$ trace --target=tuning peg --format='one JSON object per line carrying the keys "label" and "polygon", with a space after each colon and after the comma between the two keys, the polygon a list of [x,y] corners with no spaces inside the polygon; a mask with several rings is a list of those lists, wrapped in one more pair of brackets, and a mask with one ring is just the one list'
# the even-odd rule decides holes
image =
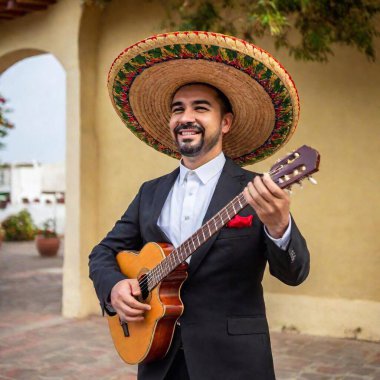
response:
{"label": "tuning peg", "polygon": [[317,182],[312,176],[308,176],[308,179],[312,184],[317,185]]}
{"label": "tuning peg", "polygon": [[295,152],[294,155],[297,159],[300,155],[298,152]]}
{"label": "tuning peg", "polygon": [[284,175],[284,180],[287,181],[290,179],[289,175]]}

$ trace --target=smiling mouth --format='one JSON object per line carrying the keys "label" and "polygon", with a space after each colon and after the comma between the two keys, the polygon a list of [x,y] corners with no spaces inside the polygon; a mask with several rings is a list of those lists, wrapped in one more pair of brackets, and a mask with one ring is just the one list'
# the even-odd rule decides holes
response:
{"label": "smiling mouth", "polygon": [[184,130],[177,133],[177,134],[181,136],[186,136],[184,137],[196,135],[201,133],[201,132],[189,130]]}

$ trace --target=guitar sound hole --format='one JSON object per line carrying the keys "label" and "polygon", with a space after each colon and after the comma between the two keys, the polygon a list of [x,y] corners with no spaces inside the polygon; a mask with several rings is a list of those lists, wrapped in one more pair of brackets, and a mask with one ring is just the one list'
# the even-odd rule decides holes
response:
{"label": "guitar sound hole", "polygon": [[141,298],[142,300],[146,300],[148,298],[149,294],[149,292],[147,278],[146,274],[144,274],[139,277],[139,283],[141,291]]}
{"label": "guitar sound hole", "polygon": [[142,294],[142,299],[145,300],[147,299],[149,295],[149,291],[147,290],[145,291],[143,291]]}

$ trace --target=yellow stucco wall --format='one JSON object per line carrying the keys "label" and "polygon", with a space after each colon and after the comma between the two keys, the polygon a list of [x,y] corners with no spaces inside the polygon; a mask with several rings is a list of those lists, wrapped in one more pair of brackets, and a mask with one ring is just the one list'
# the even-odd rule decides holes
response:
{"label": "yellow stucco wall", "polygon": [[[276,158],[301,145],[309,144],[321,152],[321,171],[315,176],[319,183],[316,187],[306,183],[303,191],[295,189],[292,202],[292,212],[308,243],[312,256],[312,267],[309,279],[299,287],[291,288],[266,275],[264,283],[269,318],[272,329],[292,328],[307,333],[380,340],[380,284],[376,275],[380,267],[380,238],[377,233],[380,223],[378,172],[379,156],[380,63],[369,63],[367,59],[349,48],[337,48],[329,64],[299,63],[288,57],[285,52],[276,52],[268,39],[259,43],[282,62],[291,74],[298,88],[301,102],[301,117],[298,129],[289,144],[272,158],[249,169],[260,171],[266,171]],[[66,315],[79,316],[100,312],[90,283],[87,278],[87,255],[92,246],[98,242],[122,214],[143,181],[162,175],[175,168],[178,162],[149,148],[130,133],[118,118],[111,105],[106,88],[106,77],[113,59],[126,47],[138,40],[160,31],[160,21],[164,14],[162,8],[154,2],[113,0],[102,12],[87,8],[83,14],[76,0],[61,0],[44,14],[32,15],[8,23],[0,22],[0,35],[12,36],[0,44],[0,70],[5,61],[1,56],[17,49],[38,49],[52,52],[61,61],[67,72],[68,90],[68,179],[70,192],[67,235],[70,251],[66,250],[64,304]],[[29,32],[25,34],[19,26],[27,25]],[[62,38],[62,27],[66,32]]]}
{"label": "yellow stucco wall", "polygon": [[[380,223],[376,166],[380,161],[378,152],[379,120],[377,113],[380,108],[380,65],[367,62],[365,57],[350,49],[338,48],[329,64],[299,63],[288,57],[285,52],[276,52],[269,40],[263,40],[260,45],[281,61],[290,72],[297,85],[301,101],[301,117],[298,129],[290,143],[273,158],[249,168],[258,171],[266,171],[276,158],[301,145],[308,144],[318,149],[322,156],[320,173],[315,176],[320,184],[315,187],[306,182],[303,190],[294,190],[292,205],[292,210],[297,222],[307,239],[312,255],[312,267],[309,279],[299,287],[292,289],[267,275],[264,282],[269,318],[274,329],[293,327],[304,332],[350,337],[358,326],[363,331],[356,336],[368,339],[380,339],[380,282],[376,281],[376,272],[380,266],[380,239],[377,233]],[[159,31],[159,15],[163,14],[162,9],[150,2],[144,2],[137,5],[114,0],[103,14],[99,45],[97,125],[99,142],[99,236],[104,235],[123,212],[143,181],[166,173],[177,165],[175,161],[150,149],[130,133],[118,119],[109,101],[105,83],[109,66],[120,51],[136,41]],[[360,300],[362,312],[359,316],[356,300]]]}

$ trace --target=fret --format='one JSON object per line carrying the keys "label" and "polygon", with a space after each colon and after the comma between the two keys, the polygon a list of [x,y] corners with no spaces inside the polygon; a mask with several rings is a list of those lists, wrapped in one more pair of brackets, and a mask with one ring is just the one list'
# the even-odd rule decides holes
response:
{"label": "fret", "polygon": [[215,231],[215,233],[218,229],[216,222],[216,219],[214,218],[210,219],[214,222]]}
{"label": "fret", "polygon": [[201,227],[201,231],[203,236],[202,244],[206,239],[204,233],[203,227]]}
{"label": "fret", "polygon": [[192,240],[193,240],[194,247],[194,251],[199,248],[199,242],[198,237],[199,236],[195,235]]}
{"label": "fret", "polygon": [[221,228],[220,223],[221,225],[220,215],[220,211],[213,217],[214,223],[215,225],[217,230],[219,230]]}
{"label": "fret", "polygon": [[192,239],[193,249],[193,253],[199,246],[196,240],[195,241],[196,236],[195,235]]}
{"label": "fret", "polygon": [[193,246],[193,251],[195,251],[197,247],[196,246],[194,241],[192,239],[191,242]]}
{"label": "fret", "polygon": [[206,224],[209,232],[209,236],[212,236],[212,233],[211,232],[209,223]]}
{"label": "fret", "polygon": [[223,209],[223,211],[221,213],[221,217],[222,225],[224,225],[227,221],[226,217],[225,216],[225,209]]}

